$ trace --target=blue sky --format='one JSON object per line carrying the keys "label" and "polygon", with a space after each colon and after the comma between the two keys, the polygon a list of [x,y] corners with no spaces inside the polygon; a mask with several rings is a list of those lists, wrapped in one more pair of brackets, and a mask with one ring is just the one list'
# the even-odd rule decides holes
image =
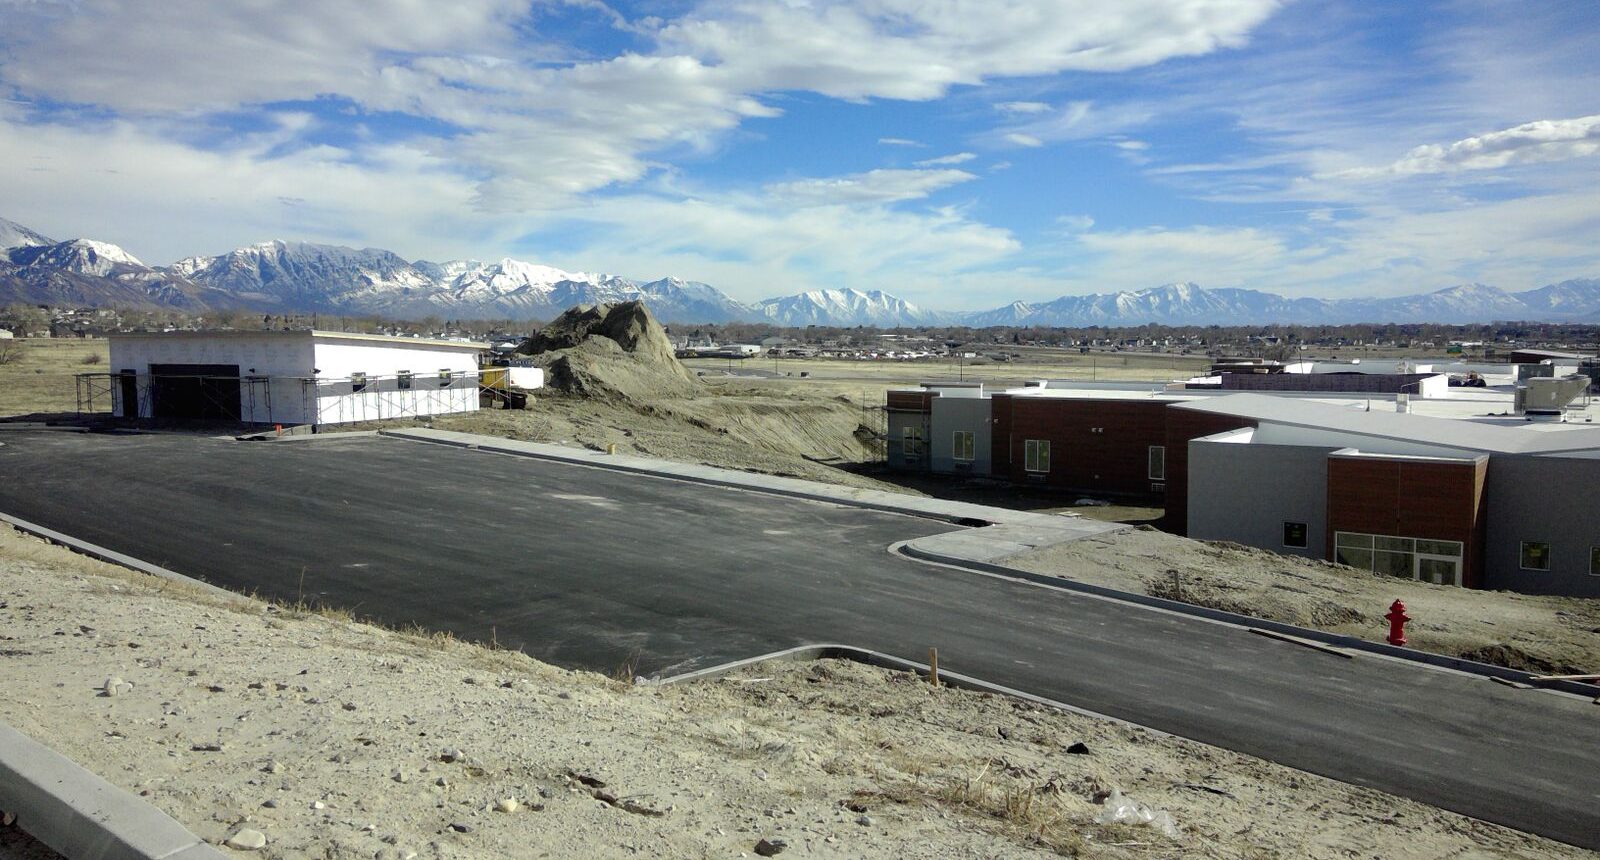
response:
{"label": "blue sky", "polygon": [[1358,3],[1260,0],[1122,0],[1118,3],[898,0],[606,4],[600,0],[393,0],[371,3],[0,0],[0,214],[55,236],[111,240],[155,265],[277,237],[389,248],[411,258],[516,257],[570,269],[705,280],[746,301],[813,288],[884,289],[930,307],[963,309],[1184,281],[1320,296],[1395,295],[1479,280],[1515,290],[1600,271],[1600,4],[1523,2]]}

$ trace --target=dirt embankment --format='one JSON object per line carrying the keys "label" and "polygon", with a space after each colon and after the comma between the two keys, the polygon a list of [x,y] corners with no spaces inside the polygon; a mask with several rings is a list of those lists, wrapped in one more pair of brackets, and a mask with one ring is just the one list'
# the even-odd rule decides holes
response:
{"label": "dirt embankment", "polygon": [[640,302],[572,308],[521,347],[523,352],[547,371],[549,386],[523,411],[494,410],[432,419],[435,427],[534,441],[576,444],[599,450],[615,445],[621,452],[877,488],[888,485],[842,471],[834,466],[868,461],[877,455],[875,428],[882,414],[842,396],[780,387],[760,387],[725,381],[706,384],[676,360],[664,331]]}
{"label": "dirt embankment", "polygon": [[1056,546],[1007,559],[1009,565],[1033,571],[1382,642],[1389,629],[1384,616],[1393,600],[1402,599],[1412,620],[1406,627],[1410,647],[1536,672],[1566,674],[1600,672],[1600,601],[1578,598],[1546,597],[1438,586],[1225,542],[1201,542],[1142,528]]}
{"label": "dirt embankment", "polygon": [[[1223,750],[1008,699],[931,687],[914,677],[838,662],[760,666],[730,679],[666,688],[631,687],[594,674],[564,671],[527,657],[248,601],[227,605],[186,589],[101,564],[1,530],[0,718],[171,814],[203,838],[220,842],[246,828],[264,835],[263,858],[385,858],[746,856],[780,847],[791,857],[1013,857],[1062,855],[1111,858],[1588,857],[1592,854],[1367,789],[1345,785]],[[1096,823],[1113,788],[1172,816],[1176,837],[1142,825]]]}

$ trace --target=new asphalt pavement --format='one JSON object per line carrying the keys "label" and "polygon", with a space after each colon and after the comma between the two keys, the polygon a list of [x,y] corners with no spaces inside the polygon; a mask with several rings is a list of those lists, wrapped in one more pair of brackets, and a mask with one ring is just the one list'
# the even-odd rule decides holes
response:
{"label": "new asphalt pavement", "polygon": [[1600,709],[1586,700],[1494,684],[1481,678],[1368,655],[1346,659],[1179,614],[911,561],[885,551],[891,543],[954,529],[938,521],[577,466],[383,438],[251,443],[190,436],[7,432],[0,443],[0,511],[219,585],[287,601],[320,600],[390,624],[416,624],[523,650],[555,664],[609,672],[630,663],[640,675],[671,674],[801,644],[835,641],[919,660],[935,645],[946,668],[1123,719],[1591,848],[1600,848]]}

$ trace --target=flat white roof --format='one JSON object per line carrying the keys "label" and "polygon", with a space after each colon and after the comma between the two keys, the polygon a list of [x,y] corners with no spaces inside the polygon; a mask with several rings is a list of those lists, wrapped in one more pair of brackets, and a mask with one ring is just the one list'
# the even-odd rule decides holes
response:
{"label": "flat white roof", "polygon": [[[1178,404],[1174,407],[1249,419],[1266,423],[1435,445],[1442,447],[1498,453],[1551,453],[1600,449],[1600,426],[1529,422],[1524,419],[1493,423],[1396,412],[1393,408],[1368,411],[1301,398],[1279,398],[1250,393],[1236,393],[1229,396]],[[1566,432],[1537,432],[1541,430],[1562,430]]]}
{"label": "flat white roof", "polygon": [[489,348],[488,343],[348,332],[337,332],[321,330],[264,330],[260,331],[202,330],[198,331],[144,332],[113,333],[106,336],[110,339],[128,338],[177,339],[227,339],[253,337],[313,338],[335,340],[348,340],[425,346],[436,348],[463,349],[477,351]]}

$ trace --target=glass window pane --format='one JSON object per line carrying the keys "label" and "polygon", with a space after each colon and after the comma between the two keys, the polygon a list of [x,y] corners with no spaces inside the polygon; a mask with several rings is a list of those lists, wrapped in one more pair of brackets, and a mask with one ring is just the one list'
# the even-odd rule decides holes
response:
{"label": "glass window pane", "polygon": [[1372,570],[1373,554],[1371,550],[1344,548],[1336,548],[1336,559],[1338,563],[1365,570]]}
{"label": "glass window pane", "polygon": [[1412,578],[1414,570],[1414,555],[1406,553],[1379,551],[1374,553],[1374,559],[1373,570],[1378,573],[1407,578]]}
{"label": "glass window pane", "polygon": [[1549,570],[1550,558],[1550,548],[1548,543],[1540,542],[1522,542],[1521,547],[1521,568],[1528,570],[1537,570],[1542,571]]}
{"label": "glass window pane", "polygon": [[1284,521],[1283,526],[1283,545],[1286,547],[1307,548],[1307,525],[1304,523]]}
{"label": "glass window pane", "polygon": [[1358,548],[1371,548],[1373,545],[1372,536],[1367,534],[1341,532],[1336,534],[1335,546]]}
{"label": "glass window pane", "polygon": [[1412,552],[1414,547],[1414,541],[1410,538],[1383,536],[1374,536],[1374,545],[1376,549],[1403,552]]}
{"label": "glass window pane", "polygon": [[1595,575],[1600,576],[1600,546],[1591,546],[1591,558],[1589,571],[1590,575]]}
{"label": "glass window pane", "polygon": [[1430,559],[1418,559],[1417,569],[1418,577],[1422,581],[1445,585],[1457,585],[1458,562]]}
{"label": "glass window pane", "polygon": [[1462,546],[1461,542],[1417,539],[1416,544],[1416,552],[1428,554],[1454,556],[1460,556],[1462,552]]}
{"label": "glass window pane", "polygon": [[1040,441],[1039,445],[1040,451],[1040,458],[1039,471],[1049,472],[1050,468],[1050,443],[1047,441]]}

